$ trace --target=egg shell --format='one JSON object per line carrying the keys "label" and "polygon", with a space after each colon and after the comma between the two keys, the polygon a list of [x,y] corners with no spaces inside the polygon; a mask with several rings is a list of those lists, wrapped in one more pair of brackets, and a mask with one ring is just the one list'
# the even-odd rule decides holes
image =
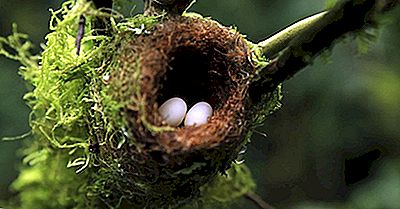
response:
{"label": "egg shell", "polygon": [[186,117],[184,123],[185,126],[195,126],[202,125],[207,123],[209,118],[212,116],[213,110],[211,106],[206,102],[200,102],[198,103],[197,103],[190,109],[186,115]]}
{"label": "egg shell", "polygon": [[169,125],[170,126],[176,127],[180,125],[184,119],[186,114],[187,108],[185,101],[178,97],[175,97],[168,100],[161,105],[158,110],[165,123]]}

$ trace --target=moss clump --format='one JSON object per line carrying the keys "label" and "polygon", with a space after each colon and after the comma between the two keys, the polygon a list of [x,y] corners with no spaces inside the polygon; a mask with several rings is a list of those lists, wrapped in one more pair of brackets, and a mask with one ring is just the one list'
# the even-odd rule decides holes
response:
{"label": "moss clump", "polygon": [[[280,90],[252,97],[249,91],[252,82],[257,80],[258,73],[268,61],[258,54],[258,49],[235,30],[221,26],[217,22],[194,15],[186,15],[182,17],[152,16],[138,15],[132,18],[123,18],[113,14],[103,13],[92,8],[91,4],[83,0],[65,2],[60,10],[52,12],[50,27],[52,31],[46,37],[47,41],[40,56],[32,56],[29,52],[31,45],[22,34],[16,32],[7,38],[0,39],[0,53],[22,62],[20,73],[32,86],[32,90],[24,97],[32,109],[31,124],[34,140],[27,143],[24,151],[26,164],[22,167],[20,176],[12,185],[18,196],[12,203],[13,208],[175,208],[195,202],[206,207],[217,202],[227,202],[239,197],[253,188],[254,184],[244,165],[237,165],[233,162],[250,137],[252,128],[261,123],[268,114],[279,106]],[[157,112],[158,104],[171,96],[181,96],[191,103],[204,100],[214,105],[215,112],[209,123],[198,127],[172,128],[164,125]],[[80,15],[85,15],[87,20],[81,55],[76,55],[75,41]],[[110,18],[110,37],[97,34],[91,23],[93,18]],[[16,53],[5,51],[6,45],[14,49]],[[176,84],[183,79],[188,88]]]}

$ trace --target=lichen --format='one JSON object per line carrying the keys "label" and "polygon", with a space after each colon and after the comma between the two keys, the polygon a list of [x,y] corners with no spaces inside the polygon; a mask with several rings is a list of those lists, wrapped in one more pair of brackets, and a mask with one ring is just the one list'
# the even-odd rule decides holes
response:
{"label": "lichen", "polygon": [[[145,206],[151,208],[163,205],[172,208],[195,202],[198,207],[211,208],[216,204],[229,202],[252,190],[255,185],[247,168],[243,165],[232,164],[232,159],[239,150],[248,143],[252,128],[263,122],[266,116],[279,107],[281,96],[279,87],[276,91],[263,95],[262,100],[252,112],[248,127],[243,134],[244,140],[236,142],[232,139],[221,146],[215,146],[209,149],[188,151],[177,153],[176,157],[185,160],[193,158],[193,162],[179,162],[175,170],[167,169],[149,171],[145,168],[157,167],[158,159],[132,159],[146,152],[132,133],[132,123],[126,118],[131,118],[124,109],[128,107],[146,113],[148,107],[142,97],[139,82],[141,78],[141,62],[137,58],[126,62],[122,59],[126,54],[125,47],[138,37],[150,33],[157,24],[163,21],[164,16],[145,16],[141,14],[125,19],[120,14],[102,12],[93,8],[91,4],[84,0],[67,0],[59,10],[51,11],[50,32],[46,37],[42,52],[38,55],[31,55],[32,44],[27,40],[27,36],[18,32],[15,25],[13,34],[6,38],[0,38],[0,54],[20,62],[22,66],[19,72],[30,85],[31,90],[24,98],[31,109],[30,121],[33,139],[27,141],[23,150],[24,162],[19,177],[11,187],[19,195],[9,203],[9,208],[120,208]],[[174,131],[169,127],[155,125],[145,114],[138,118],[143,127],[133,127],[144,128],[152,135]],[[112,36],[99,35],[91,23],[97,18],[110,18],[110,29]],[[82,40],[81,54],[77,56],[75,42],[78,29],[78,22],[81,15],[86,16],[85,33]],[[254,55],[252,62],[256,70],[263,68],[267,61],[250,42],[246,42]],[[195,188],[192,192],[189,187],[187,196],[174,199],[173,193],[163,200],[162,192],[186,186]],[[210,21],[210,19],[187,13],[187,18],[201,18]],[[196,161],[196,157],[209,155],[209,159]],[[256,78],[257,72],[247,78],[249,83]],[[164,190],[155,192],[155,181]],[[214,167],[207,175],[199,176],[198,172],[205,172]],[[135,153],[134,157],[123,155],[127,153]],[[146,161],[146,166],[140,165],[141,160]],[[129,76],[129,80],[118,76]],[[185,194],[181,190],[179,195]]]}

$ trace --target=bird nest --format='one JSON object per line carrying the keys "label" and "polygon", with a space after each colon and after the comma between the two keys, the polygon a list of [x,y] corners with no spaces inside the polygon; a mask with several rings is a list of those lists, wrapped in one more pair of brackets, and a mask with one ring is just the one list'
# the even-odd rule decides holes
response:
{"label": "bird nest", "polygon": [[[246,140],[244,136],[249,126],[246,116],[249,108],[248,85],[255,70],[249,59],[250,51],[247,43],[239,33],[230,28],[224,27],[216,22],[202,18],[184,17],[166,18],[152,29],[147,31],[123,46],[119,58],[120,68],[113,73],[110,85],[114,86],[113,96],[118,100],[124,100],[128,103],[123,109],[124,115],[129,127],[129,134],[134,141],[131,145],[116,149],[104,145],[102,152],[111,154],[116,159],[124,159],[120,166],[126,178],[131,179],[122,191],[143,195],[132,196],[128,201],[134,205],[143,207],[150,202],[157,208],[165,204],[172,205],[192,199],[200,194],[200,188],[211,181],[219,173],[224,173],[230,167]],[[203,125],[171,128],[165,125],[158,111],[159,104],[174,96],[182,97],[190,106],[199,101],[206,101],[214,108],[214,112],[208,123]],[[137,187],[139,181],[143,187]]]}

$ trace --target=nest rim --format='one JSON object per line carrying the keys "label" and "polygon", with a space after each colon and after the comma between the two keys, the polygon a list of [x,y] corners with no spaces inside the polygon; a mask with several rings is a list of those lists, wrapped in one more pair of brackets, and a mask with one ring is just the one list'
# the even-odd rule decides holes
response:
{"label": "nest rim", "polygon": [[[126,110],[130,118],[128,121],[136,140],[156,149],[160,149],[170,153],[217,146],[226,139],[241,139],[247,127],[246,116],[246,110],[248,106],[248,84],[255,69],[249,58],[251,53],[248,44],[241,34],[231,28],[222,26],[218,22],[203,18],[178,16],[166,18],[148,33],[143,34],[131,41],[125,49],[125,53],[122,57],[122,61],[135,59],[140,61],[140,97],[136,94],[131,96],[132,101],[143,101],[144,111],[138,111],[134,104],[128,106]],[[196,102],[205,101],[213,105],[214,112],[208,123],[200,126],[177,127],[172,129],[165,124],[158,112],[158,108],[161,102],[165,101],[168,96],[163,96],[172,89],[179,89],[179,86],[172,86],[170,80],[181,81],[190,77],[190,73],[195,73],[192,79],[182,85],[199,84],[201,90],[191,87],[196,93],[203,94],[203,98],[199,97]],[[156,133],[149,131],[143,125],[143,119],[154,126],[168,128]],[[190,62],[195,62],[191,67],[195,69],[190,72],[183,70]],[[193,104],[197,98],[189,98],[189,105]],[[204,83],[193,80],[197,77],[203,79]],[[171,98],[175,96],[182,96],[178,94],[170,93]],[[172,78],[178,74],[182,74],[176,79]]]}

